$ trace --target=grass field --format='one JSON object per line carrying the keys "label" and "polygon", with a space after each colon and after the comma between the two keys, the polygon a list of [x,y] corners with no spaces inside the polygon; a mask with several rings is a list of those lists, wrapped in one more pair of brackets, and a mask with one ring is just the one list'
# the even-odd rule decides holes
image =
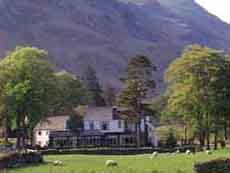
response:
{"label": "grass field", "polygon": [[[205,161],[210,160],[215,158],[226,157],[230,157],[230,149],[226,150],[222,150],[216,151],[209,155],[205,153],[198,153],[194,155],[178,154],[161,154],[154,158],[150,160],[150,155],[146,154],[147,155],[123,156],[106,156],[84,155],[54,155],[45,157],[46,164],[40,165],[24,168],[9,170],[6,172],[13,173],[193,173],[193,166],[195,162],[201,161]],[[119,167],[117,168],[106,168],[105,161],[110,159],[118,161]],[[63,162],[63,166],[53,166],[52,161],[59,160]]]}

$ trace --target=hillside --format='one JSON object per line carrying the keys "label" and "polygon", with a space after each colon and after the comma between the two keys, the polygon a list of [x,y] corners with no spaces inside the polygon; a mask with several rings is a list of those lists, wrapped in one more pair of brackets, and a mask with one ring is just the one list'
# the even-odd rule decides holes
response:
{"label": "hillside", "polygon": [[0,0],[0,55],[3,56],[7,51],[12,49],[17,45],[31,45],[47,49],[51,55],[51,61],[56,64],[58,68],[67,70],[77,74],[81,74],[85,67],[89,64],[93,65],[96,69],[100,78],[105,82],[111,82],[118,86],[120,85],[118,78],[122,75],[129,58],[130,57],[137,54],[146,54],[158,65],[159,69],[157,76],[158,80],[162,82],[162,75],[169,62],[178,55],[184,46],[193,43],[198,43],[227,51],[230,44],[230,26],[211,15],[192,0],[87,0],[19,0]]}

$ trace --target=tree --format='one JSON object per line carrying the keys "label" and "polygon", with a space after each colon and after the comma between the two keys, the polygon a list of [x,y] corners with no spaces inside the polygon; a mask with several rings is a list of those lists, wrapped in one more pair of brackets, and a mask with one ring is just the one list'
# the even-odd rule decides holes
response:
{"label": "tree", "polygon": [[[196,125],[199,132],[200,145],[203,146],[205,136],[206,140],[207,148],[209,148],[210,140],[210,134],[211,128],[215,128],[215,136],[217,137],[219,121],[223,115],[226,115],[226,112],[229,112],[230,97],[230,84],[229,80],[230,74],[230,63],[229,58],[219,51],[197,45],[193,45],[187,48],[186,48],[181,57],[174,61],[168,68],[165,79],[168,84],[167,95],[168,99],[167,106],[168,111],[173,113],[172,115],[180,116],[184,120]],[[217,139],[215,142],[215,147],[217,147]]]}
{"label": "tree", "polygon": [[91,99],[91,104],[94,106],[105,106],[105,101],[102,95],[103,95],[103,92],[98,80],[96,73],[96,71],[90,66],[88,66],[86,70],[84,75],[83,76],[83,81],[89,93],[90,101]]}
{"label": "tree", "polygon": [[87,90],[83,85],[79,79],[75,76],[65,71],[62,71],[55,74],[56,80],[57,94],[55,98],[55,104],[54,111],[63,112],[73,112],[75,107],[76,108],[79,105],[84,105],[88,103],[89,99],[89,95]]}
{"label": "tree", "polygon": [[72,131],[77,131],[83,128],[83,117],[75,113],[71,113],[73,114],[70,114],[69,119],[67,121],[67,129],[71,130]]}
{"label": "tree", "polygon": [[[48,54],[43,50],[32,47],[18,47],[12,52],[7,55],[5,59],[0,62],[0,80],[1,78],[0,97],[1,103],[4,107],[5,114],[11,121],[15,121],[16,127],[18,131],[17,136],[17,147],[23,147],[25,143],[25,132],[27,128],[31,132],[37,123],[46,115],[50,108],[52,99],[54,95],[55,87],[54,80],[55,82],[54,72],[52,66],[47,62]],[[27,125],[25,120],[29,120]]]}
{"label": "tree", "polygon": [[116,88],[112,86],[112,85],[108,83],[106,86],[105,84],[104,95],[106,103],[106,105],[111,106],[113,106],[115,102],[116,98],[116,94],[117,94]]}
{"label": "tree", "polygon": [[148,58],[144,56],[137,56],[130,60],[130,61],[128,65],[127,72],[127,77],[125,80],[125,85],[123,90],[119,96],[118,100],[118,104],[122,106],[124,106],[128,108],[136,114],[137,116],[135,119],[136,124],[137,140],[137,145],[139,148],[140,144],[140,122],[142,114],[142,104],[145,99],[150,95],[153,93],[155,86],[155,82],[153,78],[153,72],[156,71],[156,68]]}

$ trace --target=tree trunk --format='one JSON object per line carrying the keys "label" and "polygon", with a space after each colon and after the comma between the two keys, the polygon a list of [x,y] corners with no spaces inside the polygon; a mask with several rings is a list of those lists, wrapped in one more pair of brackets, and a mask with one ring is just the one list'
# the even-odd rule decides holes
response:
{"label": "tree trunk", "polygon": [[22,146],[21,146],[24,150],[25,146],[26,134],[26,128],[24,120],[24,119],[23,117],[22,126]]}
{"label": "tree trunk", "polygon": [[210,129],[209,122],[209,118],[207,115],[206,120],[206,143],[207,141],[206,146],[209,151],[210,147]]}
{"label": "tree trunk", "polygon": [[141,133],[140,132],[140,122],[137,122],[136,125],[136,144],[138,149],[141,145],[141,141],[140,136]]}
{"label": "tree trunk", "polygon": [[187,126],[185,126],[184,129],[184,143],[185,145],[188,144],[187,133]]}
{"label": "tree trunk", "polygon": [[214,149],[217,150],[218,146],[218,132],[217,128],[215,128],[214,139]]}
{"label": "tree trunk", "polygon": [[215,123],[214,136],[214,149],[217,150],[218,146],[218,130],[219,122],[219,118],[216,114],[215,116]]}
{"label": "tree trunk", "polygon": [[227,123],[227,140],[229,140],[230,138],[230,120],[228,120]]}
{"label": "tree trunk", "polygon": [[204,147],[205,143],[205,132],[203,126],[203,119],[202,114],[199,114],[198,112],[198,122],[199,136],[200,148],[202,149]]}
{"label": "tree trunk", "polygon": [[6,115],[4,125],[4,139],[5,143],[8,143],[9,142],[8,138],[9,134],[8,135],[9,128],[8,115]]}
{"label": "tree trunk", "polygon": [[17,130],[17,135],[16,133],[17,137],[16,144],[17,149],[20,149],[21,147],[21,126],[20,119],[19,115],[17,115],[16,124],[17,128],[16,126]]}
{"label": "tree trunk", "polygon": [[148,133],[148,127],[146,121],[146,119],[144,119],[144,141],[145,139],[144,145],[147,146],[149,144],[148,139],[149,134]]}
{"label": "tree trunk", "polygon": [[224,137],[226,142],[228,139],[228,133],[227,130],[228,132],[228,127],[227,126],[228,122],[227,120],[224,124]]}

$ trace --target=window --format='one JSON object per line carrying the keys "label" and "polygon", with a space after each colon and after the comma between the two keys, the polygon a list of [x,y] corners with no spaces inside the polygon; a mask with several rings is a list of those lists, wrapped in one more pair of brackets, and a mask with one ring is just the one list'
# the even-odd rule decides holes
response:
{"label": "window", "polygon": [[41,136],[42,134],[41,130],[40,132],[39,130],[38,135]]}
{"label": "window", "polygon": [[122,121],[120,120],[118,120],[118,128],[122,128]]}
{"label": "window", "polygon": [[106,122],[102,122],[102,130],[108,130],[108,123]]}
{"label": "window", "polygon": [[90,125],[90,130],[94,130],[94,122],[92,122],[94,121],[90,122],[89,127]]}

